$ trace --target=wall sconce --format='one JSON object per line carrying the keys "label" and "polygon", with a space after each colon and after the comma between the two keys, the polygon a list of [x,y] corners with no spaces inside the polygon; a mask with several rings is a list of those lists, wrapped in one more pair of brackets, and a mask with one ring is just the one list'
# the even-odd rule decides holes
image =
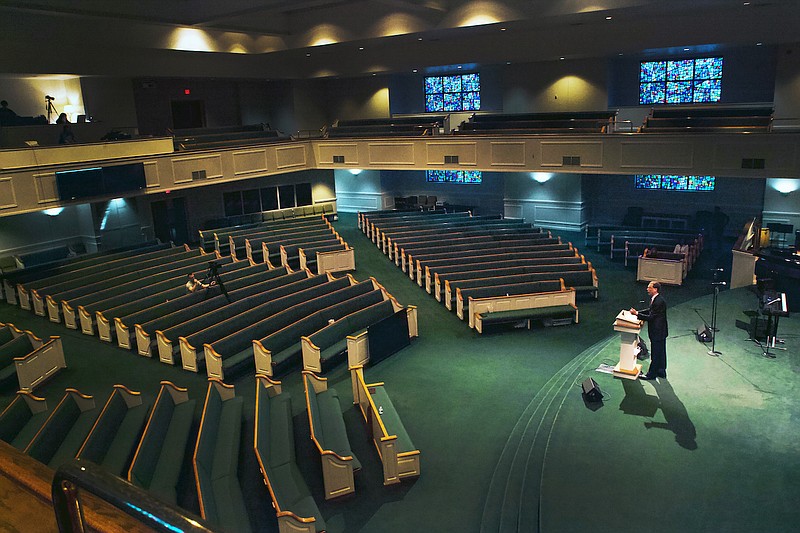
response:
{"label": "wall sconce", "polygon": [[548,181],[553,177],[552,173],[535,172],[531,172],[530,174],[533,180],[542,185]]}
{"label": "wall sconce", "polygon": [[352,169],[349,169],[349,171],[352,175],[356,176],[360,174],[363,170],[361,169],[356,168]]}
{"label": "wall sconce", "polygon": [[800,188],[800,180],[796,179],[777,178],[768,180],[771,187],[785,197],[790,196],[788,195]]}

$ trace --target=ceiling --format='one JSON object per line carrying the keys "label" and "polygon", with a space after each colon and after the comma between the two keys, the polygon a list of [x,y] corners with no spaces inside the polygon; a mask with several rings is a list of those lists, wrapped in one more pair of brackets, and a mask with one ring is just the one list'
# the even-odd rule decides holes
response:
{"label": "ceiling", "polygon": [[44,74],[285,78],[347,77],[430,69],[441,65],[522,63],[652,54],[689,49],[689,53],[716,48],[782,44],[800,41],[800,1],[794,0],[533,0],[128,0],[65,0],[9,1],[0,1],[0,41],[3,51],[3,74]]}

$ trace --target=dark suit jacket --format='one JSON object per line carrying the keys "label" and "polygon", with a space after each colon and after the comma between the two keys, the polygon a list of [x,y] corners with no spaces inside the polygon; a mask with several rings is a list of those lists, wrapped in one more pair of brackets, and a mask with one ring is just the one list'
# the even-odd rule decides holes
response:
{"label": "dark suit jacket", "polygon": [[650,307],[638,312],[638,318],[648,322],[648,335],[651,340],[655,339],[659,340],[666,339],[668,335],[667,312],[666,314],[667,306],[665,300],[660,294],[657,294]]}

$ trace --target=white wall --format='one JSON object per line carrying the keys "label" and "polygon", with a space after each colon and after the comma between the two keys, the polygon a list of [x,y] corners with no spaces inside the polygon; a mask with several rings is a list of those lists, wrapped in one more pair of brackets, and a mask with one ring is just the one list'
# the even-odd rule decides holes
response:
{"label": "white wall", "polygon": [[540,179],[549,178],[544,184],[534,180],[532,174],[526,172],[505,174],[505,216],[511,218],[522,218],[538,226],[550,228],[579,231],[586,222],[580,175],[568,174],[536,173]]}
{"label": "white wall", "polygon": [[426,181],[425,171],[381,171],[381,189],[383,193],[391,196],[434,195],[439,202],[471,206],[477,208],[477,213],[482,215],[503,214],[504,174],[496,172],[483,172],[483,179],[481,184],[430,183]]}
{"label": "white wall", "polygon": [[[46,115],[45,95],[55,97],[53,103],[58,112],[65,112],[65,105],[73,106],[71,120],[84,112],[84,105],[79,78],[75,76],[37,76],[33,77],[6,78],[0,77],[0,99],[8,101],[9,107],[20,116],[35,116]],[[51,122],[55,122],[58,115],[51,115]]]}
{"label": "white wall", "polygon": [[353,212],[391,208],[393,204],[393,200],[390,195],[383,195],[381,187],[381,172],[373,170],[364,170],[356,175],[348,170],[334,170],[335,182],[335,193],[337,200],[337,210],[344,212]]}
{"label": "white wall", "polygon": [[91,209],[88,203],[75,206],[67,206],[58,216],[50,216],[42,212],[37,212],[4,217],[0,217],[0,256],[14,255],[79,243],[84,245],[88,251],[96,251]]}
{"label": "white wall", "polygon": [[[800,179],[771,178],[766,180],[764,194],[764,205],[762,218],[764,227],[771,222],[775,222],[793,225],[795,230],[800,230]],[[795,243],[794,234],[787,236],[788,244]]]}
{"label": "white wall", "polygon": [[528,64],[525,69],[520,65],[513,65],[505,69],[503,92],[503,112],[508,113],[570,111],[593,111],[604,110],[608,108],[607,69],[605,60],[593,60],[542,62]]}

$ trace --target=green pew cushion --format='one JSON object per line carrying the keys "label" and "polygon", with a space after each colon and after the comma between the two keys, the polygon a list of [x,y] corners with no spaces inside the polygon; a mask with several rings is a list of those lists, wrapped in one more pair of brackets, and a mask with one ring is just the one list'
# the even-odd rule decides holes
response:
{"label": "green pew cushion", "polygon": [[532,319],[545,318],[563,318],[574,317],[575,313],[575,309],[569,305],[562,305],[558,306],[554,306],[530,309],[524,309],[494,312],[481,313],[479,316],[485,321],[496,321]]}
{"label": "green pew cushion", "polygon": [[251,531],[247,510],[245,506],[241,488],[239,484],[238,479],[234,474],[216,479],[212,483],[217,517],[216,521],[225,531],[238,532],[242,532]]}
{"label": "green pew cushion", "polygon": [[299,470],[293,461],[271,469],[270,482],[281,510],[290,511],[301,517],[314,517],[318,521],[317,530],[321,529],[319,525],[325,523],[314,500]]}
{"label": "green pew cushion", "polygon": [[211,468],[211,475],[214,480],[227,476],[236,476],[240,443],[242,417],[243,399],[239,397],[235,397],[223,402],[219,420],[219,424],[216,431],[218,435]]}
{"label": "green pew cushion", "polygon": [[320,357],[321,361],[325,361],[342,353],[347,350],[347,340],[348,339],[344,338],[330,346],[325,348],[326,349],[321,350]]}
{"label": "green pew cushion", "polygon": [[331,450],[341,456],[353,456],[353,470],[361,469],[361,464],[352,452],[347,434],[340,403],[336,389],[329,389],[316,395],[319,415],[319,421],[314,421],[321,426],[321,431],[323,438],[321,442],[324,448]]}
{"label": "green pew cushion", "polygon": [[33,415],[10,442],[10,444],[19,450],[24,450],[39,430],[49,415],[48,410],[34,415]]}
{"label": "green pew cushion", "polygon": [[160,498],[170,503],[177,503],[176,486],[179,478],[194,413],[196,400],[189,400],[176,406],[166,431],[160,451],[160,455],[153,473],[153,477],[148,490]]}
{"label": "green pew cushion", "polygon": [[51,468],[57,469],[63,464],[73,459],[83,443],[91,429],[99,413],[97,409],[91,409],[82,413],[75,422],[63,438],[58,449],[48,463]]}
{"label": "green pew cushion", "polygon": [[0,369],[0,387],[5,387],[9,386],[13,383],[17,382],[16,365],[12,363],[7,365]]}
{"label": "green pew cushion", "polygon": [[295,460],[292,418],[291,411],[291,404],[288,395],[282,394],[270,399],[269,428],[269,439],[267,451],[269,455],[268,459],[270,466],[275,467],[286,464]]}
{"label": "green pew cushion", "polygon": [[117,431],[110,443],[101,464],[104,468],[115,475],[123,476],[126,471],[136,447],[150,408],[150,404],[146,402],[128,409],[124,417],[119,424]]}
{"label": "green pew cushion", "polygon": [[397,435],[397,452],[407,452],[416,450],[409,436],[384,387],[382,386],[369,387],[373,392],[372,397],[377,409],[383,408],[383,412],[380,416],[389,435]]}

